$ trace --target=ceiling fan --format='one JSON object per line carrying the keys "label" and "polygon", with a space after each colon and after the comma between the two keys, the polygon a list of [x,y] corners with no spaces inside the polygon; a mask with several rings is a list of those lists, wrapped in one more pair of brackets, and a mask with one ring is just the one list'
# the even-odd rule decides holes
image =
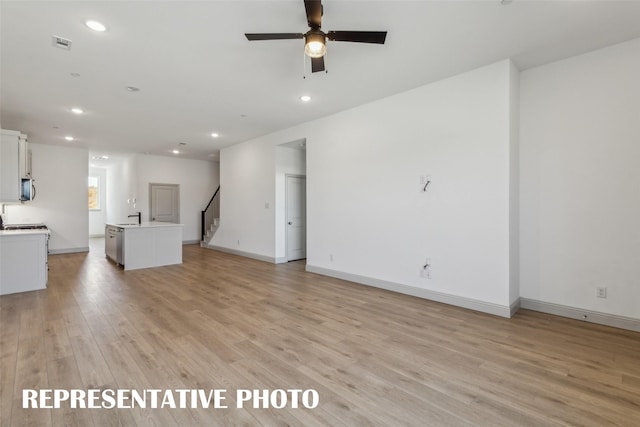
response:
{"label": "ceiling fan", "polygon": [[268,40],[297,39],[305,39],[305,54],[311,58],[311,67],[313,73],[325,70],[324,57],[326,50],[326,40],[364,43],[385,44],[387,31],[330,31],[325,33],[321,29],[321,22],[323,14],[323,8],[321,0],[304,0],[308,24],[310,28],[307,33],[244,33],[249,41]]}

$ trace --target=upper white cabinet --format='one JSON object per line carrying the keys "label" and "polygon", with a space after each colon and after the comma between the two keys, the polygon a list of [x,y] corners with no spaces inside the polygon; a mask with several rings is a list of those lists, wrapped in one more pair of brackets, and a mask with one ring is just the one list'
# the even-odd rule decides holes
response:
{"label": "upper white cabinet", "polygon": [[26,135],[22,134],[17,131],[5,130],[1,130],[0,151],[0,202],[9,203],[15,203],[20,201],[22,179],[31,179],[31,158]]}
{"label": "upper white cabinet", "polygon": [[27,140],[27,136],[23,134],[20,134],[19,141],[19,172],[20,178],[25,179],[32,179],[31,162],[31,151]]}

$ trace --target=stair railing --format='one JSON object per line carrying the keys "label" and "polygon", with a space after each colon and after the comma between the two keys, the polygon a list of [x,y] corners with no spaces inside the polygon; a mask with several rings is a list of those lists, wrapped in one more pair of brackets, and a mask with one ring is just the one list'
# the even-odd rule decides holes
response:
{"label": "stair railing", "polygon": [[210,228],[213,223],[215,218],[219,218],[220,208],[220,187],[219,185],[206,207],[201,213],[201,240],[204,241],[207,232]]}

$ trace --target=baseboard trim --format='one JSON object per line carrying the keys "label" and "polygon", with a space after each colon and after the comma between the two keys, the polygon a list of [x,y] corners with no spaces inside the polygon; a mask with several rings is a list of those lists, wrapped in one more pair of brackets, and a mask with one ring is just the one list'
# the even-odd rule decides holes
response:
{"label": "baseboard trim", "polygon": [[89,252],[89,247],[79,247],[77,248],[73,248],[53,249],[49,249],[49,254],[52,255],[61,254],[78,253],[85,252]]}
{"label": "baseboard trim", "polygon": [[204,246],[205,248],[219,251],[231,254],[245,257],[274,264],[276,263],[276,258],[248,252],[228,248],[209,244],[209,245]]}
{"label": "baseboard trim", "polygon": [[200,244],[200,240],[183,240],[182,243],[184,245]]}
{"label": "baseboard trim", "polygon": [[481,312],[507,318],[511,317],[513,308],[508,306],[503,306],[496,304],[477,300],[443,293],[373,278],[334,270],[307,264],[306,269],[309,272],[315,273],[378,288],[409,295],[451,305]]}
{"label": "baseboard trim", "polygon": [[278,264],[287,263],[288,261],[287,257],[277,257],[279,258],[275,258],[275,263]]}
{"label": "baseboard trim", "polygon": [[87,237],[92,238],[104,238],[105,236],[104,232],[103,234],[91,234]]}
{"label": "baseboard trim", "polygon": [[519,297],[517,300],[513,302],[510,306],[510,316],[508,317],[513,317],[516,313],[521,307],[521,300]]}
{"label": "baseboard trim", "polygon": [[626,317],[572,307],[541,301],[525,298],[520,298],[520,304],[521,308],[555,315],[584,321],[633,331],[640,332],[640,319]]}

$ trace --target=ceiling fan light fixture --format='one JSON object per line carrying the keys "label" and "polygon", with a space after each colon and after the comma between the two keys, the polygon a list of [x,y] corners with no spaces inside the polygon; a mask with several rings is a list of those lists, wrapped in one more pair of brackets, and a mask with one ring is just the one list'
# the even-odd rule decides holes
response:
{"label": "ceiling fan light fixture", "polygon": [[310,32],[305,35],[305,54],[311,58],[319,58],[324,56],[326,52],[326,46],[325,35],[321,33],[317,32]]}

